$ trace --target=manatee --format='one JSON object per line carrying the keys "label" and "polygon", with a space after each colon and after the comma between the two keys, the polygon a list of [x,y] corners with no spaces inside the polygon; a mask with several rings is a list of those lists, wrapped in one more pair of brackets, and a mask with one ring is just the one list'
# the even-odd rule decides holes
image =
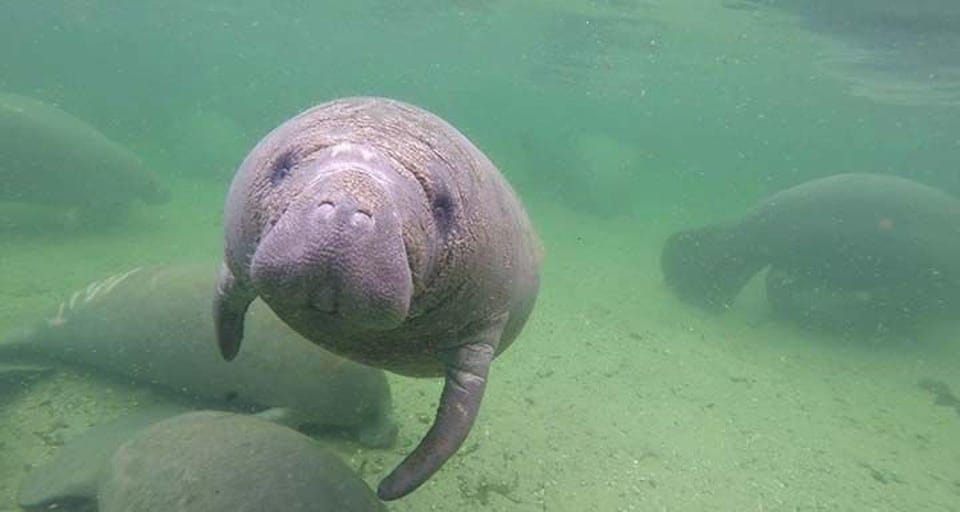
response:
{"label": "manatee", "polygon": [[893,283],[853,289],[835,285],[828,281],[771,267],[766,274],[766,295],[772,311],[777,316],[808,328],[851,335],[870,336],[891,334],[914,335],[918,321],[948,312],[957,306],[958,290],[945,289],[949,284],[942,282],[931,282],[921,286],[914,282]]}
{"label": "manatee", "polygon": [[225,208],[225,260],[213,307],[219,346],[226,360],[237,356],[243,336],[244,313],[257,296],[305,338],[350,359],[411,377],[446,377],[434,423],[420,443],[380,484],[377,492],[384,501],[402,497],[426,481],[462,445],[478,413],[491,361],[514,341],[534,307],[539,285],[540,243],[519,199],[492,162],[457,130],[433,114],[412,105],[385,98],[360,97],[335,100],[304,111],[273,130],[256,145],[241,164],[230,187]]}
{"label": "manatee", "polygon": [[849,172],[815,180],[784,190],[764,199],[738,222],[686,230],[673,234],[662,249],[661,264],[666,283],[683,299],[712,310],[726,310],[749,279],[768,266],[767,294],[775,309],[786,315],[828,324],[865,315],[872,323],[897,315],[918,319],[927,313],[954,306],[960,294],[960,200],[942,191],[898,176]]}
{"label": "manatee", "polygon": [[32,326],[17,332],[0,345],[0,354],[58,360],[69,365],[80,363],[125,380],[154,385],[206,405],[252,411],[273,407],[277,419],[293,426],[339,430],[352,434],[367,446],[384,447],[394,443],[397,429],[392,419],[390,391],[385,372],[343,359],[310,343],[292,331],[261,303],[253,305],[248,349],[231,364],[222,359],[214,343],[214,331],[209,315],[209,295],[215,284],[217,266],[197,263],[133,269],[94,283],[68,297],[51,316]]}
{"label": "manatee", "polygon": [[202,411],[189,413],[164,420],[140,432],[117,449],[100,484],[97,495],[100,512],[257,512],[261,511],[308,512],[369,512],[386,510],[370,488],[344,462],[310,438],[293,430],[255,417],[221,412]]}
{"label": "manatee", "polygon": [[168,200],[169,194],[159,183],[156,177],[134,153],[106,136],[91,125],[56,107],[28,97],[0,92],[0,200],[4,201],[64,206],[91,212],[114,213],[138,199],[150,204],[159,204]]}
{"label": "manatee", "polygon": [[130,439],[138,432],[164,419],[188,412],[186,408],[174,405],[154,405],[141,408],[108,422],[96,425],[63,446],[50,461],[32,468],[24,478],[18,490],[18,505],[29,511],[66,510],[92,509],[99,484],[107,468],[111,456],[122,444]]}

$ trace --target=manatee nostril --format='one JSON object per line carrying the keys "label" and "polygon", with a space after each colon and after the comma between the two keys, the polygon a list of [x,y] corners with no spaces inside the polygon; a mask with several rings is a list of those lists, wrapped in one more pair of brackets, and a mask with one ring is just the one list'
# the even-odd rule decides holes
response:
{"label": "manatee nostril", "polygon": [[367,212],[359,210],[352,214],[350,219],[351,225],[360,228],[367,228],[373,225],[373,219],[371,215]]}
{"label": "manatee nostril", "polygon": [[332,202],[324,201],[319,204],[317,208],[318,213],[322,219],[327,219],[331,218],[336,208],[335,207]]}

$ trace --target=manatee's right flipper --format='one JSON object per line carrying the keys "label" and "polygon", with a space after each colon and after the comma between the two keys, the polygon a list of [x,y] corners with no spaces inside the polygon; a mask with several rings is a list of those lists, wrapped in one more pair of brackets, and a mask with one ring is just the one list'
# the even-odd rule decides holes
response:
{"label": "manatee's right flipper", "polygon": [[476,418],[485,389],[489,367],[494,357],[508,315],[503,315],[461,346],[451,348],[442,356],[447,366],[445,385],[433,425],[419,444],[379,485],[377,493],[381,500],[394,500],[409,494],[429,479],[460,447],[469,433]]}
{"label": "manatee's right flipper", "polygon": [[224,263],[221,267],[219,280],[213,304],[213,315],[216,333],[216,338],[223,358],[229,361],[236,357],[239,351],[244,332],[244,318],[248,308],[256,297],[256,293],[239,283],[227,266]]}
{"label": "manatee's right flipper", "polygon": [[719,311],[728,308],[748,280],[763,268],[767,262],[759,247],[759,241],[746,238],[738,227],[728,227],[716,225],[675,233],[667,240],[661,255],[661,266],[666,282],[681,299],[713,311]]}

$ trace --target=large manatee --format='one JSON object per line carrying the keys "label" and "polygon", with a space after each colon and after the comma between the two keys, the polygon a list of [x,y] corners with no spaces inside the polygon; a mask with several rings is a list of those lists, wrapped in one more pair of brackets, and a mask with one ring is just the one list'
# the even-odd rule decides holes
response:
{"label": "large manatee", "polygon": [[31,98],[0,92],[0,200],[74,207],[90,212],[113,213],[138,199],[151,204],[166,202],[170,194],[159,185],[156,177],[136,155],[89,124],[56,107]]}
{"label": "large manatee", "polygon": [[285,325],[265,305],[257,304],[251,311],[249,347],[233,364],[223,360],[214,344],[214,330],[209,317],[209,293],[215,285],[216,265],[185,264],[133,269],[96,282],[69,296],[50,316],[32,326],[17,331],[0,344],[0,353],[10,356],[59,360],[68,364],[83,364],[138,383],[154,385],[200,402],[220,407],[233,406],[245,411],[272,408],[277,420],[296,426],[341,429],[357,436],[366,445],[383,447],[393,444],[397,429],[392,419],[390,390],[384,372],[336,356],[304,340]]}
{"label": "large manatee", "polygon": [[434,424],[414,451],[382,481],[377,492],[382,499],[399,499],[426,481],[463,443],[477,415],[491,361],[514,340],[532,311],[539,286],[540,245],[518,197],[493,164],[456,129],[428,111],[395,100],[363,97],[342,99],[316,106],[283,123],[257,144],[238,169],[227,198],[225,216],[225,262],[213,310],[221,349],[227,359],[239,354],[246,308],[258,295],[287,323],[308,339],[343,356],[404,375],[421,377],[446,376],[445,384]]}
{"label": "large manatee", "polygon": [[939,190],[898,176],[853,173],[836,175],[807,182],[768,197],[736,223],[713,225],[675,233],[667,241],[660,258],[666,282],[680,297],[710,309],[721,310],[729,306],[746,282],[763,268],[770,267],[767,277],[767,296],[779,312],[806,321],[836,325],[890,321],[896,317],[916,318],[954,304],[960,295],[960,200]]}
{"label": "large manatee", "polygon": [[100,482],[97,494],[98,510],[102,512],[381,512],[386,509],[365,482],[341,460],[309,437],[287,428],[256,417],[213,411],[199,411],[166,419],[137,433],[114,452]]}

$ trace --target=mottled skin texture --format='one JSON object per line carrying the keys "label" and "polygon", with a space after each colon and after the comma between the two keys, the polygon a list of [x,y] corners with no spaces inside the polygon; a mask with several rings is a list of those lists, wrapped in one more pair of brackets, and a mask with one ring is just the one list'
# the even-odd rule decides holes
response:
{"label": "mottled skin texture", "polygon": [[9,94],[0,93],[0,200],[77,207],[90,210],[115,211],[138,199],[153,204],[166,202],[170,194],[160,186],[155,175],[145,167],[142,161],[128,149],[107,137],[93,126],[55,107],[31,98]]}
{"label": "mottled skin texture", "polygon": [[532,311],[539,286],[540,245],[521,203],[494,165],[456,129],[432,114],[411,105],[383,98],[348,98],[316,106],[276,128],[251,151],[236,174],[227,199],[225,264],[214,310],[221,350],[228,359],[237,353],[242,336],[243,316],[248,302],[258,295],[285,321],[312,342],[355,360],[404,375],[421,377],[446,376],[446,383],[434,425],[411,455],[381,483],[378,493],[383,500],[403,497],[429,478],[461,446],[477,414],[491,360],[514,340]]}
{"label": "mottled skin texture", "polygon": [[140,432],[116,450],[100,483],[97,498],[100,512],[379,512],[385,510],[367,484],[336,456],[305,435],[257,417],[201,410],[164,420]]}
{"label": "mottled skin texture", "polygon": [[[841,174],[804,183],[768,197],[736,224],[710,226],[676,233],[666,242],[661,260],[666,282],[684,299],[714,310],[726,309],[752,275],[769,266],[773,269],[768,280],[768,292],[780,307],[826,298],[817,308],[829,307],[830,301],[860,311],[862,300],[877,296],[885,302],[882,308],[913,308],[924,311],[954,300],[960,290],[960,200],[936,189],[903,178],[871,174]],[[827,287],[827,293],[817,292],[819,286]]]}

